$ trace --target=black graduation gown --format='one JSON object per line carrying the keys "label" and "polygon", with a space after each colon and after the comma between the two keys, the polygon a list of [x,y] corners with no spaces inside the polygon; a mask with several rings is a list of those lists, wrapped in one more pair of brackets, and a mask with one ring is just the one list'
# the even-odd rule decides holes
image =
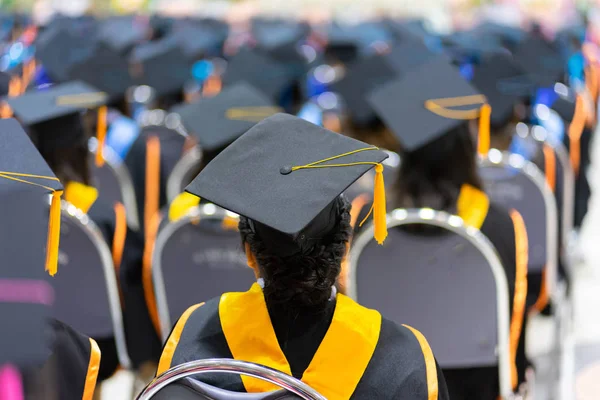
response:
{"label": "black graduation gown", "polygon": [[[346,396],[328,394],[316,384],[306,382],[332,400],[344,398],[359,399],[449,399],[443,375],[429,349],[429,358],[417,335],[408,327],[398,325],[379,316],[380,326],[373,344],[374,349],[358,372],[357,377]],[[159,374],[165,369],[188,361],[209,358],[234,358],[233,353],[242,348],[251,349],[258,338],[268,336],[254,330],[242,330],[242,321],[256,320],[254,312],[258,307],[255,301],[244,297],[235,309],[236,320],[241,323],[228,327],[225,307],[223,298],[215,298],[198,308],[189,310],[180,318],[164,348],[159,367]],[[348,326],[361,325],[354,318],[363,308],[341,294],[335,300],[331,300],[325,309],[318,311],[293,311],[284,305],[266,307],[268,311],[265,325],[272,326],[276,339],[275,347],[279,347],[289,365],[289,372],[298,379],[306,379],[306,375],[310,374],[312,362],[327,345],[327,335],[339,326],[334,327],[336,309],[341,306],[359,310],[351,315]],[[246,383],[237,375],[215,374],[201,377],[202,381],[224,389],[240,392],[246,392]],[[338,364],[351,370],[363,347],[346,338],[353,336],[352,327],[338,332],[338,339],[345,341],[348,353],[340,356]],[[256,283],[244,296],[253,293],[263,299],[261,290]],[[232,334],[243,340],[237,348],[228,339]],[[431,378],[437,385],[437,396],[430,397],[433,393]],[[332,360],[331,353],[319,360]],[[325,365],[319,363],[322,372]],[[261,345],[261,352],[266,347]]]}
{"label": "black graduation gown", "polygon": [[86,336],[79,333],[58,320],[50,319],[49,323],[51,342],[50,355],[44,364],[38,368],[27,368],[23,373],[26,400],[37,400],[41,399],[50,400],[90,400],[96,385],[101,354],[97,345]]}

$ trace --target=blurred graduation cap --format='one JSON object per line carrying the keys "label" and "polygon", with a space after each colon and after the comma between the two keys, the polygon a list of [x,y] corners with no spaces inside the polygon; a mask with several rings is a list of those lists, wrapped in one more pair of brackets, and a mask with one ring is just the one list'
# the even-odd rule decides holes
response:
{"label": "blurred graduation cap", "polygon": [[[41,148],[48,149],[58,149],[71,146],[75,143],[87,139],[81,119],[81,113],[85,110],[99,108],[98,113],[97,134],[99,142],[99,149],[102,149],[106,132],[106,109],[104,105],[108,99],[107,94],[82,82],[70,82],[39,91],[29,92],[17,97],[10,97],[6,99],[14,114],[21,122],[29,126],[32,134],[36,136]],[[103,165],[103,155],[101,150],[96,153],[96,164]]]}
{"label": "blurred graduation cap", "polygon": [[401,43],[392,47],[389,53],[385,55],[386,60],[394,69],[398,73],[405,73],[434,58],[440,57],[440,55],[430,50],[421,39],[419,39],[403,40]]}
{"label": "blurred graduation cap", "polygon": [[253,37],[256,41],[259,48],[273,54],[283,51],[287,51],[291,48],[295,48],[295,46],[309,34],[310,28],[306,24],[293,21],[261,19],[253,19],[251,28]]}
{"label": "blurred graduation cap", "polygon": [[510,49],[514,49],[518,44],[522,40],[525,38],[525,32],[518,28],[489,21],[485,21],[480,24],[470,31],[474,37],[481,38],[486,41],[491,40],[495,41]]}
{"label": "blurred graduation cap", "polygon": [[368,171],[375,167],[377,172],[374,214],[376,238],[381,244],[387,234],[385,226],[385,195],[381,162],[387,158],[387,154],[372,146],[322,128],[299,118],[285,114],[276,114],[258,123],[210,162],[185,190],[190,193],[251,219],[252,228],[272,251],[284,258],[311,249],[327,236],[336,225],[339,212],[336,208],[335,200],[343,191]]}
{"label": "blurred graduation cap", "polygon": [[350,63],[358,58],[361,52],[361,39],[359,31],[348,26],[343,26],[334,23],[328,26],[326,35],[327,41],[325,48],[325,57],[345,63]]}
{"label": "blurred graduation cap", "polygon": [[474,70],[472,84],[485,95],[492,109],[491,120],[492,127],[501,127],[512,118],[514,111],[514,106],[522,100],[532,95],[535,91],[535,84],[530,80],[528,75],[518,66],[510,54],[498,53],[484,56]]}
{"label": "blurred graduation cap", "polygon": [[460,63],[465,62],[477,62],[483,54],[498,52],[502,50],[502,46],[500,42],[493,37],[479,37],[470,31],[460,31],[447,36],[443,40],[445,50],[453,60]]}
{"label": "blurred graduation cap", "polygon": [[144,84],[150,86],[155,89],[156,93],[160,96],[174,93],[183,89],[184,85],[191,77],[191,63],[188,61],[175,38],[166,38],[161,40],[142,44],[134,48],[130,59],[133,64],[138,66],[140,74],[134,77],[135,81],[138,85]]}
{"label": "blurred graduation cap", "polygon": [[262,54],[256,50],[244,47],[229,60],[227,68],[223,76],[223,82],[225,86],[241,81],[245,81],[262,91],[275,101],[279,101],[284,91],[292,87],[295,81],[295,74],[293,70],[289,68],[285,65]]}
{"label": "blurred graduation cap", "polygon": [[[489,114],[485,116],[484,111],[489,112],[489,108],[486,104],[486,98],[463,78],[458,70],[442,58],[438,58],[418,68],[374,91],[369,97],[369,101],[373,108],[391,131],[395,134],[405,151],[414,151],[436,140],[449,131],[471,119],[475,119],[481,116],[480,134],[488,143],[480,145],[484,146],[489,144]],[[487,121],[487,135],[485,135],[485,125]]]}
{"label": "blurred graduation cap", "polygon": [[[22,237],[23,241],[16,246],[20,251],[16,252],[7,250],[2,252],[5,260],[19,260],[17,264],[13,262],[4,262],[0,270],[4,273],[10,273],[8,266],[17,266],[14,277],[26,277],[18,274],[24,273],[30,264],[24,261],[23,257],[34,256],[29,252],[43,251],[45,242],[46,248],[44,265],[51,276],[57,272],[58,252],[58,245],[60,233],[60,199],[63,189],[62,185],[46,163],[23,129],[15,119],[1,119],[0,124],[0,192],[3,198],[1,235],[7,235],[0,245],[4,251],[8,243],[17,244],[9,241]],[[47,223],[45,229],[37,222],[27,223],[33,218],[26,213],[31,213],[38,219]],[[47,211],[47,194],[52,194],[49,219],[45,218]],[[23,216],[23,221],[14,220],[14,215]],[[39,267],[43,261],[43,257],[34,265]],[[27,250],[24,246],[32,244],[34,248]],[[14,259],[7,256],[14,253]],[[40,243],[35,242],[35,238],[39,239]],[[23,202],[15,201],[22,198]],[[28,234],[23,236],[24,231]]]}
{"label": "blurred graduation cap", "polygon": [[175,25],[168,37],[173,37],[178,41],[179,45],[183,51],[186,58],[191,61],[195,61],[206,56],[220,55],[228,34],[227,30],[213,28],[210,24],[193,23],[184,21]]}
{"label": "blurred graduation cap", "polygon": [[202,98],[194,103],[178,106],[171,110],[179,115],[184,126],[188,132],[197,138],[199,144],[203,150],[212,151],[224,148],[261,120],[280,111],[267,96],[246,82],[241,82],[226,88],[214,97]]}
{"label": "blurred graduation cap", "polygon": [[105,19],[99,29],[99,40],[110,47],[111,49],[122,53],[126,52],[148,37],[149,33],[149,22],[141,17],[129,16],[118,16]]}
{"label": "blurred graduation cap", "polygon": [[90,56],[93,50],[92,40],[89,36],[79,35],[74,32],[67,26],[63,24],[58,24],[42,32],[37,38],[35,42],[36,51],[35,56],[42,64],[52,80],[55,82],[63,82],[69,80],[69,70],[73,65]]}
{"label": "blurred graduation cap", "polygon": [[565,64],[558,50],[550,43],[539,36],[531,34],[524,40],[520,44],[514,52],[514,57],[516,61],[523,70],[530,75],[530,78],[538,85],[544,87],[552,86],[562,78],[565,68]]}
{"label": "blurred graduation cap", "polygon": [[129,72],[129,64],[127,60],[124,56],[104,45],[97,45],[90,55],[72,67],[69,72],[69,79],[82,81],[103,91],[109,96],[109,101],[114,101],[123,97],[129,87],[134,86],[135,83]]}
{"label": "blurred graduation cap", "polygon": [[377,118],[367,99],[367,95],[378,86],[386,82],[394,79],[397,75],[395,71],[389,64],[385,57],[378,55],[373,55],[357,61],[348,67],[343,78],[332,85],[331,89],[342,96],[351,117],[354,122],[359,125],[367,125]]}

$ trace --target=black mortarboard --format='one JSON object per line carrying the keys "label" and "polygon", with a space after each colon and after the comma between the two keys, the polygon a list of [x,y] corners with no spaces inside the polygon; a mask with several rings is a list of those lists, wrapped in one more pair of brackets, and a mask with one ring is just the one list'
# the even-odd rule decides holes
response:
{"label": "black mortarboard", "polygon": [[132,51],[131,62],[138,65],[140,74],[136,78],[136,83],[148,85],[155,89],[157,95],[164,95],[174,93],[182,90],[186,81],[191,78],[191,66],[184,54],[175,38],[166,38],[158,41],[146,43],[138,46]]}
{"label": "black mortarboard", "polygon": [[525,37],[525,33],[518,28],[489,21],[485,21],[470,31],[475,37],[479,37],[485,40],[493,39],[510,49],[512,49]]}
{"label": "black mortarboard", "polygon": [[149,22],[142,18],[138,18],[133,16],[119,16],[106,19],[101,25],[99,29],[99,40],[103,43],[107,45],[112,49],[119,52],[126,52],[138,43],[144,40],[149,35]]}
{"label": "black mortarboard", "polygon": [[107,100],[106,93],[102,92],[97,89],[82,82],[70,82],[46,89],[32,92],[28,92],[18,97],[9,97],[6,100],[16,116],[23,123],[29,126],[66,116],[79,113],[84,110],[98,107],[104,104]]}
{"label": "black mortarboard", "polygon": [[[1,119],[0,124],[0,193],[11,192],[15,190],[22,191],[24,202],[19,204],[39,219],[49,221],[42,216],[47,212],[47,194],[53,194],[50,210],[49,228],[43,230],[47,253],[46,260],[46,268],[52,276],[57,270],[58,244],[60,224],[60,198],[63,188],[61,184],[18,122],[14,119]],[[9,223],[8,221],[1,220],[2,230],[10,229],[16,236],[33,226],[39,226],[35,223],[28,224],[29,217],[22,222]],[[20,265],[15,269],[28,268],[28,263],[20,259],[18,251],[13,258],[9,257],[3,252],[2,254],[5,260],[21,260],[17,264],[9,262],[3,262],[7,266]],[[37,206],[29,208],[27,189],[36,191],[38,201]],[[35,247],[43,249],[44,243],[31,243]],[[8,211],[10,207],[3,201],[2,210]],[[19,248],[26,253],[22,246],[29,242],[25,239]],[[37,232],[31,232],[31,238],[36,238]],[[1,246],[5,246],[8,240],[3,240]],[[20,213],[19,209],[13,212]],[[38,214],[35,210],[41,210]],[[19,272],[15,271],[17,277]],[[0,266],[0,271],[4,270]],[[34,264],[40,266],[40,263]]]}
{"label": "black mortarboard", "polygon": [[516,63],[510,54],[503,54],[497,53],[482,58],[479,64],[475,67],[472,81],[473,85],[485,95],[492,109],[491,120],[492,127],[500,127],[509,121],[513,115],[514,107],[520,100],[533,94],[535,88],[534,84]]}
{"label": "black mortarboard", "polygon": [[325,54],[328,58],[345,63],[349,63],[357,59],[361,52],[361,39],[358,31],[347,26],[342,26],[334,23],[328,26],[327,35],[327,43],[325,49]]}
{"label": "black mortarboard", "polygon": [[376,90],[369,97],[369,101],[373,108],[388,127],[397,137],[405,150],[410,151],[415,150],[431,142],[468,119],[478,118],[480,108],[485,102],[485,98],[461,76],[460,72],[445,60],[440,58],[427,63]]}
{"label": "black mortarboard", "polygon": [[129,72],[129,64],[126,57],[104,45],[98,45],[88,57],[75,65],[70,69],[69,76],[70,80],[80,80],[89,84],[107,93],[111,101],[116,100],[124,96],[128,88],[134,85],[134,81]]}
{"label": "black mortarboard", "polygon": [[401,43],[392,47],[389,53],[384,56],[391,67],[398,73],[405,73],[432,59],[441,56],[431,51],[420,39],[403,40]]}
{"label": "black mortarboard", "polygon": [[90,38],[82,35],[78,35],[66,27],[58,25],[41,33],[36,40],[35,44],[36,50],[35,55],[44,67],[46,71],[54,82],[63,82],[69,79],[69,71],[72,66],[89,56],[93,49]]}
{"label": "black mortarboard", "polygon": [[285,50],[290,47],[293,47],[309,34],[309,27],[305,24],[291,21],[279,20],[254,19],[252,25],[252,33],[258,47],[268,52],[275,52]]}
{"label": "black mortarboard", "polygon": [[529,74],[531,79],[540,86],[545,87],[551,86],[560,81],[564,73],[564,62],[559,52],[549,43],[542,38],[531,34],[528,38],[521,42],[515,51],[514,56],[515,60],[524,71]]}
{"label": "black mortarboard", "polygon": [[374,55],[358,60],[347,68],[345,76],[340,80],[332,85],[331,89],[342,96],[353,121],[360,125],[365,125],[371,122],[375,119],[375,114],[367,100],[367,95],[378,86],[390,80],[394,79],[397,75],[394,70],[388,63],[385,57],[378,55]]}
{"label": "black mortarboard", "polygon": [[381,162],[388,157],[386,153],[364,143],[327,130],[299,118],[285,114],[276,114],[255,125],[208,164],[186,189],[186,191],[250,219],[254,230],[272,250],[281,256],[289,256],[312,248],[336,226],[339,211],[334,208],[336,198],[356,180],[376,165],[380,180],[374,208],[377,238],[381,243],[385,238],[385,206],[380,209],[381,201],[385,202]]}
{"label": "black mortarboard", "polygon": [[502,49],[501,43],[492,36],[477,37],[472,31],[460,31],[447,36],[443,39],[445,51],[447,52],[452,59],[459,63],[466,62],[478,61],[484,54],[498,52]]}
{"label": "black mortarboard", "polygon": [[280,109],[274,106],[267,96],[247,83],[241,82],[226,88],[214,97],[202,98],[194,103],[175,107],[172,111],[180,115],[182,123],[188,132],[196,137],[202,149],[210,151],[220,149],[228,145],[261,120],[280,111]]}
{"label": "black mortarboard", "polygon": [[247,48],[242,48],[238,53],[229,60],[228,65],[223,77],[223,81],[226,86],[241,81],[246,81],[262,91],[275,101],[279,101],[284,91],[293,85],[295,77],[294,71],[289,69],[284,65],[255,50]]}
{"label": "black mortarboard", "polygon": [[200,24],[183,21],[183,22],[175,24],[169,36],[176,38],[187,59],[191,61],[195,61],[205,56],[220,55],[223,45],[226,41],[228,32],[221,29],[216,29],[207,24]]}

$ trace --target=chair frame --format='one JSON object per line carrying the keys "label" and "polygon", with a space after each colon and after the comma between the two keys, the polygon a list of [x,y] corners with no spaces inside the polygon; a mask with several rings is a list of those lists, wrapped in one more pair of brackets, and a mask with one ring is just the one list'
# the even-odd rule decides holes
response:
{"label": "chair frame", "polygon": [[[119,158],[111,148],[105,146],[103,154],[106,165],[113,173],[116,177],[119,183],[121,194],[126,211],[127,222],[129,227],[137,232],[140,227],[136,196],[131,175],[125,166],[119,162]],[[88,148],[91,154],[95,155],[97,148],[97,141],[95,138],[91,138],[88,143]]]}
{"label": "chair frame", "polygon": [[[496,250],[489,240],[478,229],[466,226],[460,217],[441,211],[436,211],[432,209],[422,208],[424,209],[397,209],[387,215],[387,226],[391,228],[411,224],[422,224],[440,227],[456,234],[468,240],[487,260],[496,282],[496,293],[498,336],[498,342],[496,350],[498,358],[499,382],[500,396],[504,399],[510,399],[513,394],[511,386],[509,339],[510,323],[509,300],[507,280],[503,267]],[[349,256],[349,280],[348,295],[356,301],[360,301],[357,297],[357,288],[356,275],[358,267],[358,261],[364,249],[373,240],[374,228],[371,223],[354,241]]]}
{"label": "chair frame", "polygon": [[168,223],[165,227],[160,230],[157,236],[152,256],[152,278],[157,308],[161,330],[161,338],[166,341],[169,337],[171,326],[171,317],[169,312],[168,303],[162,268],[162,262],[161,258],[163,249],[170,237],[181,227],[199,219],[202,220],[212,219],[221,221],[228,216],[238,216],[211,203],[207,203],[191,209],[186,215],[176,221]]}
{"label": "chair frame", "polygon": [[202,151],[198,146],[194,146],[193,148],[186,152],[176,164],[167,180],[166,191],[168,202],[172,202],[182,191],[182,185],[181,183],[183,179],[190,170],[190,169],[199,165],[202,160]]}
{"label": "chair frame", "polygon": [[128,353],[118,287],[111,252],[107,245],[103,236],[99,229],[91,219],[84,212],[65,200],[61,201],[62,216],[67,218],[79,227],[83,231],[96,247],[100,256],[103,269],[113,328],[117,353],[120,365],[126,369],[130,369],[131,363]]}
{"label": "chair frame", "polygon": [[248,376],[265,381],[281,387],[305,400],[326,400],[326,398],[310,387],[303,382],[284,373],[267,367],[252,363],[238,360],[228,359],[206,359],[204,360],[197,360],[178,365],[168,370],[153,380],[143,391],[137,398],[137,400],[149,400],[166,386],[178,380],[191,376],[206,373],[224,373]]}
{"label": "chair frame", "polygon": [[532,182],[533,182],[542,194],[546,211],[546,277],[546,286],[552,302],[558,302],[557,292],[558,270],[558,260],[557,249],[559,240],[558,233],[558,213],[556,201],[554,194],[548,185],[545,176],[533,162],[528,161],[520,155],[507,152],[503,152],[496,149],[491,149],[487,155],[479,158],[479,167],[511,168],[518,171]]}

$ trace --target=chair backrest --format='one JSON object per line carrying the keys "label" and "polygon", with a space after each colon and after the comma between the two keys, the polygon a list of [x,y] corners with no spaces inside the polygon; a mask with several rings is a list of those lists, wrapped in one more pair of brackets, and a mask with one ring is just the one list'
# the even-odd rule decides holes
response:
{"label": "chair backrest", "polygon": [[575,190],[575,176],[568,151],[563,143],[549,137],[546,142],[555,152],[557,164],[557,172],[561,177],[561,181],[557,188],[560,192],[560,204],[562,236],[561,240],[564,248],[566,248],[570,238],[570,235],[574,228]]}
{"label": "chair backrest", "polygon": [[174,321],[172,317],[177,318],[191,305],[214,298],[226,292],[247,290],[255,280],[254,272],[248,267],[236,224],[232,229],[225,226],[224,221],[229,221],[236,216],[211,204],[205,204],[193,209],[191,213],[177,221],[169,223],[160,230],[157,237],[152,258],[152,275],[162,336],[166,340]]}
{"label": "chair backrest", "polygon": [[388,215],[388,236],[383,246],[378,245],[373,238],[372,224],[354,240],[350,255],[349,278],[349,295],[365,306],[379,310],[387,318],[398,323],[407,324],[421,331],[434,349],[439,364],[444,368],[499,366],[501,395],[510,394],[509,353],[509,299],[506,276],[496,250],[486,237],[477,229],[465,226],[460,217],[428,209],[398,209]]}
{"label": "chair backrest", "polygon": [[62,210],[61,233],[59,255],[59,271],[54,280],[55,295],[54,317],[81,332],[93,338],[104,338],[114,336],[120,363],[124,368],[128,368],[130,364],[125,341],[123,322],[117,283],[111,253],[99,230],[88,216],[71,204],[63,201]]}
{"label": "chair backrest", "polygon": [[195,178],[194,174],[198,169],[202,160],[202,151],[196,146],[185,153],[174,167],[167,181],[166,192],[167,190],[167,198],[170,204],[179,194],[183,192],[186,186]]}
{"label": "chair backrest", "polygon": [[[164,399],[197,400],[201,399],[214,400],[281,400],[285,399],[326,400],[322,395],[301,381],[283,373],[257,364],[231,359],[206,359],[193,361],[176,366],[163,373],[149,384],[138,397],[137,400]],[[206,373],[224,373],[249,376],[269,382],[284,389],[284,391],[261,393],[239,393],[218,389],[202,383],[189,380],[181,386],[172,384],[188,377]],[[290,393],[296,395],[290,397]]]}
{"label": "chair backrest", "polygon": [[[98,189],[100,197],[104,199],[109,204],[114,204],[119,201],[125,206],[127,218],[128,226],[135,230],[139,230],[139,218],[137,206],[135,190],[131,176],[125,165],[122,163],[110,148],[106,147],[104,151],[105,164],[101,167],[96,166],[92,156],[91,169],[91,173],[94,185]],[[90,153],[95,154],[97,143],[95,139],[90,139]]]}
{"label": "chair backrest", "polygon": [[528,268],[530,272],[541,272],[546,269],[546,282],[549,293],[553,293],[557,276],[558,261],[557,252],[559,236],[558,231],[558,215],[555,197],[547,183],[544,175],[536,166],[519,155],[495,150],[491,150],[486,157],[480,158],[480,172],[485,184],[486,191],[492,200],[508,209],[515,209],[522,215],[527,229],[529,245],[529,255]]}

